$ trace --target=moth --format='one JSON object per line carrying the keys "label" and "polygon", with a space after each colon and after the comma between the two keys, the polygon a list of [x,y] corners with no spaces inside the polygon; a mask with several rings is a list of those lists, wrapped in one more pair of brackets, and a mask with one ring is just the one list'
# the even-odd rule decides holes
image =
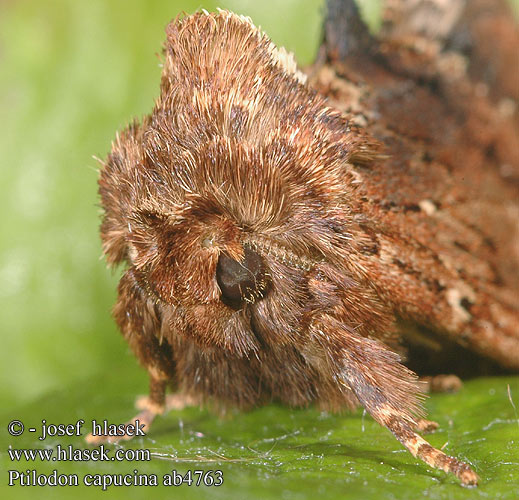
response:
{"label": "moth", "polygon": [[[160,94],[151,113],[119,133],[100,171],[99,188],[104,213],[100,232],[108,264],[125,266],[113,315],[128,344],[150,376],[150,396],[138,400],[139,420],[148,427],[156,415],[187,402],[246,409],[275,400],[294,407],[315,404],[330,411],[362,405],[377,422],[389,429],[411,453],[431,466],[456,475],[463,484],[475,485],[479,478],[469,465],[434,448],[416,432],[423,426],[423,388],[414,372],[403,363],[414,351],[448,359],[449,352],[464,353],[470,364],[487,357],[491,363],[516,371],[519,367],[518,306],[513,284],[518,274],[517,262],[503,256],[517,256],[517,229],[512,222],[517,210],[514,186],[502,178],[490,160],[484,165],[470,146],[470,134],[456,121],[470,116],[470,109],[453,117],[447,113],[443,92],[392,68],[405,65],[414,52],[372,41],[362,27],[355,35],[365,46],[342,57],[331,40],[342,16],[329,16],[325,53],[307,75],[298,69],[291,54],[276,46],[248,19],[223,10],[179,17],[167,26]],[[483,96],[480,105],[500,124]],[[450,151],[447,129],[456,148]],[[471,96],[472,88],[459,87]]]}

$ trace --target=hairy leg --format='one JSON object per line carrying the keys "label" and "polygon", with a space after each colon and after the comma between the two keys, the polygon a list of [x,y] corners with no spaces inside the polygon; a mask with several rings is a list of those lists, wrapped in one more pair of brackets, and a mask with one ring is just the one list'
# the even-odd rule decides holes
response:
{"label": "hairy leg", "polygon": [[399,441],[416,457],[433,467],[456,475],[464,485],[476,485],[479,477],[467,464],[436,449],[416,433],[415,429],[423,427],[419,419],[422,412],[421,405],[420,385],[415,374],[410,371],[401,364],[398,355],[392,352],[380,341],[362,336],[333,317],[325,314],[310,327],[313,355],[320,349],[326,361],[321,363],[320,370],[329,370],[329,375],[353,392],[361,403],[377,422],[388,428]]}
{"label": "hairy leg", "polygon": [[[149,395],[141,400],[138,408],[140,412],[125,425],[133,425],[138,420],[142,430],[147,432],[156,416],[164,413],[167,409],[166,390],[168,384],[175,380],[175,367],[171,347],[160,339],[161,321],[160,316],[156,311],[154,301],[149,299],[139,285],[134,272],[130,270],[122,277],[118,290],[118,299],[114,308],[114,316],[123,335],[140,362],[147,370],[150,378],[149,387]],[[85,440],[90,444],[99,444],[105,442],[113,442],[132,439],[133,435],[128,434],[121,436],[88,435]]]}
{"label": "hairy leg", "polygon": [[429,376],[421,377],[420,380],[424,385],[424,391],[434,393],[450,393],[457,392],[463,387],[463,383],[459,377],[455,375],[437,375],[435,376]]}

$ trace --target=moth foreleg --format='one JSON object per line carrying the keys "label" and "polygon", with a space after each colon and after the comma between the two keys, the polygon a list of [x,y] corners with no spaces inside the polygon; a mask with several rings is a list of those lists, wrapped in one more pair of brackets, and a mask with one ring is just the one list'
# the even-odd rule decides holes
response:
{"label": "moth foreleg", "polygon": [[377,422],[389,429],[393,434],[413,455],[431,466],[453,474],[465,485],[476,485],[479,477],[467,464],[436,449],[415,432],[423,412],[421,408],[421,388],[416,375],[401,364],[399,356],[378,340],[364,337],[334,317],[325,314],[312,324],[310,330],[314,350],[321,350],[326,360],[325,364],[331,376],[348,391],[353,392],[359,401]]}

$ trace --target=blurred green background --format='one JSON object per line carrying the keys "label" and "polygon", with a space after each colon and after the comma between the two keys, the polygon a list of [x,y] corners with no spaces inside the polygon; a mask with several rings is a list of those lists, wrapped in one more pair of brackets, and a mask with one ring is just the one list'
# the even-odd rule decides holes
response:
{"label": "blurred green background", "polygon": [[[0,0],[0,208],[3,215],[0,230],[0,407],[5,418],[0,421],[2,444],[7,438],[4,425],[13,417],[68,423],[78,418],[108,418],[119,423],[131,416],[133,395],[146,391],[147,382],[110,317],[119,273],[108,271],[101,257],[98,229],[97,164],[93,157],[105,158],[115,133],[135,117],[149,112],[158,93],[160,69],[158,56],[164,37],[164,27],[178,12],[221,7],[249,16],[268,33],[275,43],[293,51],[301,65],[311,63],[318,45],[323,9],[322,0],[212,1]],[[227,448],[243,459],[243,443],[261,442],[261,452],[245,463],[255,466],[238,487],[236,498],[271,480],[272,498],[306,498],[317,493],[332,498],[343,492],[343,474],[354,475],[353,493],[362,491],[365,471],[376,469],[380,456],[389,457],[390,469],[374,473],[385,486],[370,486],[374,498],[379,498],[377,488],[389,488],[387,498],[413,498],[430,480],[452,489],[451,495],[467,494],[453,481],[418,464],[402,450],[389,434],[358,413],[350,418],[324,416],[315,411],[299,412],[273,407],[222,424],[199,410],[187,410],[180,417],[195,423],[187,435],[196,436],[200,428],[214,434],[214,441],[202,445],[194,439],[180,440],[179,448],[187,456],[213,452],[227,434]],[[473,424],[473,437],[495,417],[503,422],[492,427],[492,443],[503,442],[502,461],[516,465],[519,427],[507,386],[517,397],[517,377],[473,382],[464,396],[474,414],[490,403],[479,397],[499,394],[499,406],[493,406],[493,417]],[[450,408],[461,400],[440,396],[430,402],[429,410],[439,409],[447,429],[435,439],[438,446],[449,440],[461,443],[471,440],[450,435],[449,415],[460,422],[466,413]],[[420,471],[407,496],[398,493],[400,480],[389,479],[397,471]],[[157,447],[176,441],[177,422],[172,416],[168,427],[164,418],[162,437],[159,429]],[[340,429],[346,421],[353,424],[353,434],[337,434],[334,441],[323,448],[311,444],[329,439],[328,428]],[[334,452],[339,443],[354,440],[361,425],[364,433],[358,449]],[[372,25],[377,26],[376,0],[362,3]],[[517,477],[505,469],[496,474],[505,485],[517,484]],[[268,451],[280,441],[287,445],[283,459]],[[354,456],[353,469],[345,467],[344,456]],[[428,490],[431,498],[441,497],[447,490]],[[36,446],[26,435],[18,444]],[[231,463],[229,475],[244,474]],[[282,471],[290,480],[276,484]],[[321,471],[336,468],[338,474],[330,476]],[[229,491],[219,490],[222,498],[230,498]],[[396,456],[388,455],[388,448],[398,450]],[[279,469],[277,460],[291,466]],[[324,457],[336,454],[331,463]],[[247,434],[255,428],[257,436]]]}

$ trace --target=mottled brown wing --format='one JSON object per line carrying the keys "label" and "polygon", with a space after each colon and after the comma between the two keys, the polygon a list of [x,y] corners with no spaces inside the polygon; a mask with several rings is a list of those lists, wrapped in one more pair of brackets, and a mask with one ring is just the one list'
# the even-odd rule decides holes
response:
{"label": "mottled brown wing", "polygon": [[[344,22],[352,2],[330,2],[321,62],[312,68],[312,84],[355,121],[383,143],[387,158],[368,165],[354,166],[364,190],[358,218],[359,228],[365,235],[361,256],[348,263],[353,273],[367,276],[383,300],[394,308],[410,343],[427,345],[437,352],[452,341],[516,371],[519,367],[519,116],[517,112],[519,33],[505,2],[456,2],[455,12],[441,12],[443,2],[414,2],[414,10],[403,0],[386,9],[384,27],[378,40],[373,39],[362,25]],[[350,29],[349,37],[339,34],[346,28]],[[432,30],[439,22],[445,28]]]}

